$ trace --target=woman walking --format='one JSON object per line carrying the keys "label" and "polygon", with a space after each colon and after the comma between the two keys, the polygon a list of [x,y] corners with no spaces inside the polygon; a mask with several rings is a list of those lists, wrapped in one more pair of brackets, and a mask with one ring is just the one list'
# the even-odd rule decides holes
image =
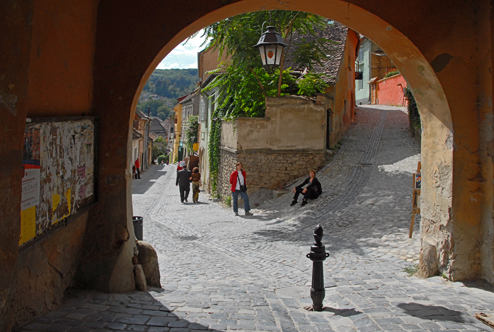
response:
{"label": "woman walking", "polygon": [[199,190],[200,183],[200,179],[201,175],[199,172],[199,168],[194,166],[193,171],[190,179],[192,182],[193,197],[193,201],[194,203],[198,202],[198,200],[200,189]]}

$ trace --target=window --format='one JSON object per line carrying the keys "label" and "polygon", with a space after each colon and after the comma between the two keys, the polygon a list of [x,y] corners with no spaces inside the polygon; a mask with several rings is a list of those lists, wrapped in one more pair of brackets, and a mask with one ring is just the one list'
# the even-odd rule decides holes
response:
{"label": "window", "polygon": [[364,59],[364,49],[361,47],[359,51],[358,58],[357,60],[360,62],[362,62]]}
{"label": "window", "polygon": [[[358,80],[357,79],[357,84],[356,89],[359,90],[363,90],[363,83],[364,79],[362,74],[362,79]],[[365,65],[361,64],[359,66],[359,71],[363,73],[364,75],[363,71],[364,69],[364,66]]]}
{"label": "window", "polygon": [[205,98],[206,97],[202,96],[200,97],[199,108],[199,122],[202,122],[200,123],[207,121],[207,110]]}

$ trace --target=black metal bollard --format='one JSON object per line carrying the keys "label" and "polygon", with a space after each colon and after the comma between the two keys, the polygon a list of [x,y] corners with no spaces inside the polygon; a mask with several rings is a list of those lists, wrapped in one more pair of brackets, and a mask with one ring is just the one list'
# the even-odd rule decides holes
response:
{"label": "black metal bollard", "polygon": [[329,255],[325,250],[325,246],[323,246],[321,241],[323,236],[323,229],[319,224],[314,231],[314,235],[315,243],[311,247],[311,252],[305,256],[313,261],[312,279],[311,292],[311,298],[313,302],[312,310],[317,311],[323,311],[323,302],[325,295],[324,281],[323,268],[323,262]]}

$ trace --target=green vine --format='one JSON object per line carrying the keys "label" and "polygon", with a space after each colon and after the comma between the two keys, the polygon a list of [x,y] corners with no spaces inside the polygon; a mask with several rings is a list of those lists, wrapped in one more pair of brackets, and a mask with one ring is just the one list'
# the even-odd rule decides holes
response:
{"label": "green vine", "polygon": [[193,147],[193,144],[198,142],[198,131],[199,129],[198,116],[190,116],[188,119],[188,125],[186,129],[185,130],[185,139],[186,137],[185,143],[188,150],[188,151],[192,151]]}
{"label": "green vine", "polygon": [[221,196],[219,194],[217,183],[218,185],[218,181],[220,158],[221,134],[221,117],[222,113],[219,109],[213,111],[210,131],[209,144],[208,151],[209,155],[211,190],[213,196],[217,197]]}

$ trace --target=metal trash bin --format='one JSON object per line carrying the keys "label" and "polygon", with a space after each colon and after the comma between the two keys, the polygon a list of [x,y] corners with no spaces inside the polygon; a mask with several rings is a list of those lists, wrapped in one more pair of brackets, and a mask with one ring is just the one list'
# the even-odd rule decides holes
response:
{"label": "metal trash bin", "polygon": [[137,216],[133,216],[132,218],[133,220],[134,232],[137,240],[143,240],[143,217]]}

